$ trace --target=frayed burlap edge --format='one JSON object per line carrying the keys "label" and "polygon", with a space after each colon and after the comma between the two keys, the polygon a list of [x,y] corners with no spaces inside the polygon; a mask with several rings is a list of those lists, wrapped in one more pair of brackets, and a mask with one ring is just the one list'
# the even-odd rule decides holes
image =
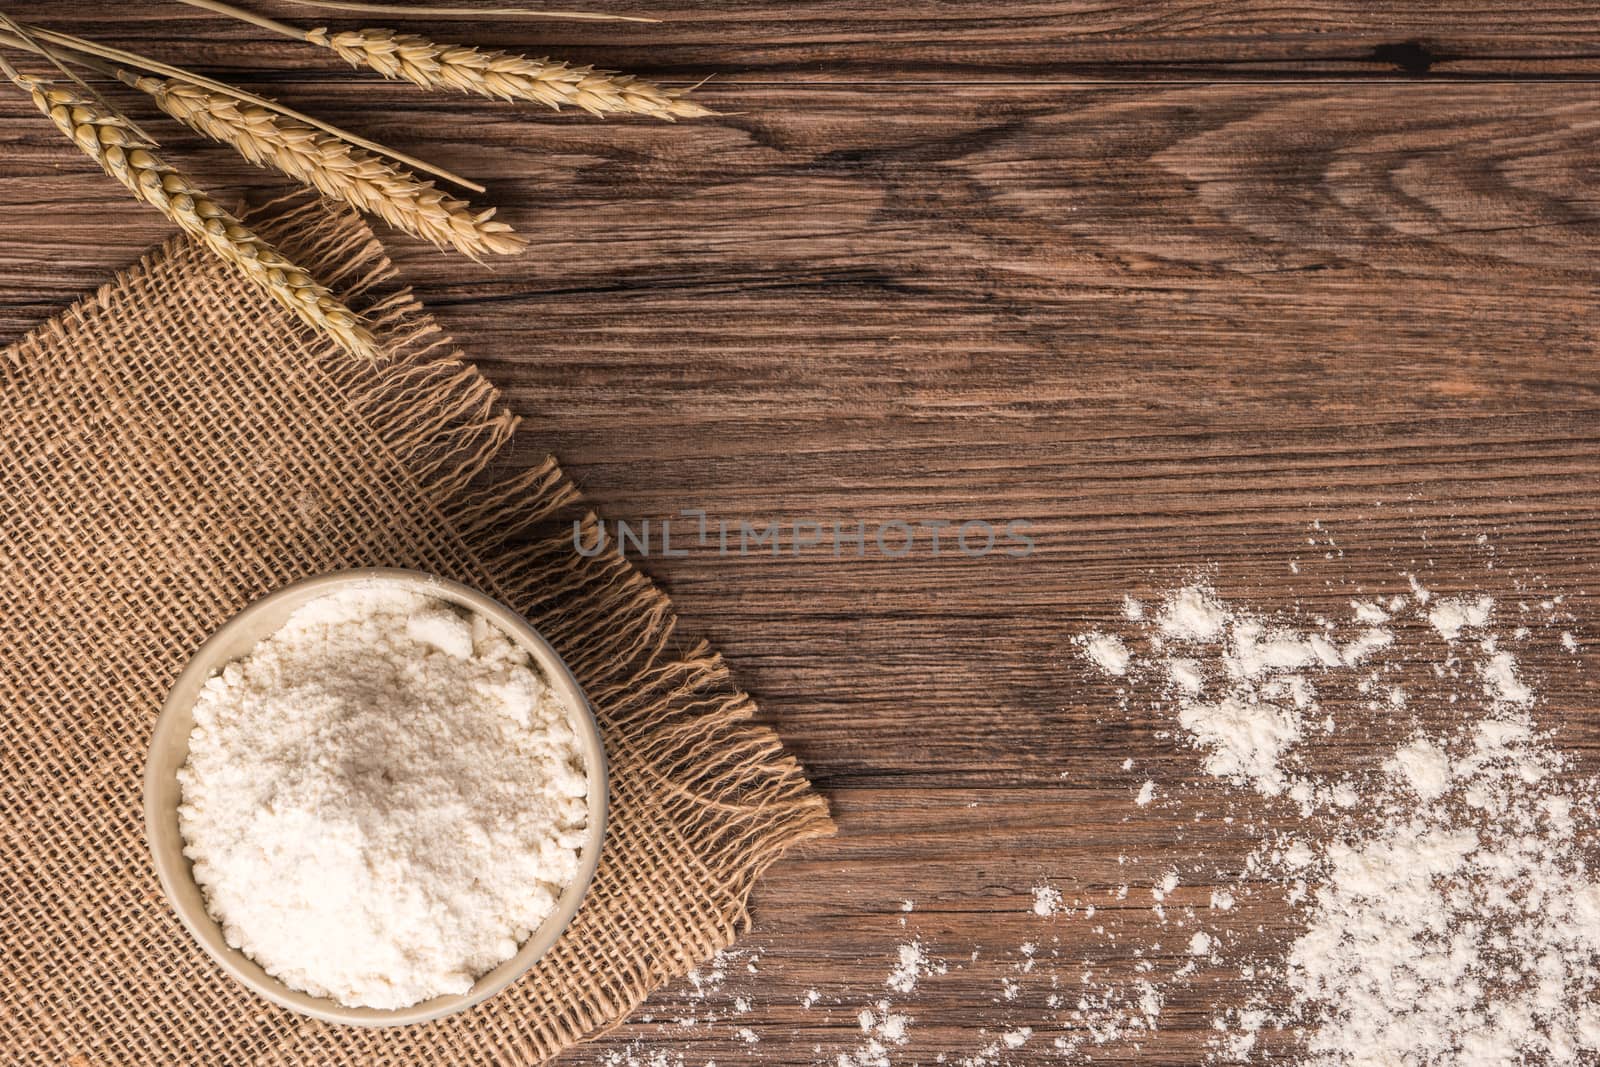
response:
{"label": "frayed burlap edge", "polygon": [[[675,931],[673,949],[605,975],[569,976],[561,989],[581,988],[590,1003],[569,1003],[536,1017],[494,1021],[503,1063],[535,1064],[617,1025],[654,990],[727,946],[749,927],[748,896],[758,877],[790,847],[835,832],[827,806],[772,730],[750,721],[756,704],[734,684],[725,662],[702,641],[682,650],[674,640],[676,621],[668,597],[613,548],[588,558],[575,551],[570,522],[582,523],[584,545],[596,544],[596,516],[582,507],[580,494],[551,458],[518,473],[496,477],[489,469],[520,421],[504,407],[498,390],[467,362],[409,288],[395,288],[395,271],[380,241],[361,219],[339,205],[293,195],[252,211],[252,224],[368,318],[384,355],[377,363],[354,359],[325,338],[306,336],[326,372],[349,398],[350,408],[415,481],[416,487],[492,580],[488,591],[524,614],[561,652],[601,712],[610,759],[643,769],[651,780],[643,790],[694,849],[681,859],[697,869],[715,919]],[[180,236],[159,247],[82,303],[104,303],[115,293],[137,285],[155,263],[196,251]],[[509,991],[466,1016],[504,1009]],[[44,329],[60,332],[80,310],[76,307]],[[303,1063],[298,1053],[288,1052],[267,1062]]]}

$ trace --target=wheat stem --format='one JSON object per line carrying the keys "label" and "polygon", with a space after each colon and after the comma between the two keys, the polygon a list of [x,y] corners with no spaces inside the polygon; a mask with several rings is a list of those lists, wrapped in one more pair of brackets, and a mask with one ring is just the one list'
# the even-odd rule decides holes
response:
{"label": "wheat stem", "polygon": [[119,79],[150,96],[162,111],[210,139],[231,145],[252,164],[272,166],[296,180],[384,219],[390,225],[443,247],[453,247],[476,260],[485,255],[517,254],[527,242],[513,234],[509,225],[493,220],[494,208],[479,211],[460,199],[452,198],[410,172],[315,129],[259,108],[181,81],[119,72]]}
{"label": "wheat stem", "polygon": [[440,167],[326,123],[291,108],[202,75],[169,65],[139,54],[79,37],[30,25],[18,27],[33,37],[68,50],[108,60],[167,78],[188,82],[247,103],[262,107],[315,128],[379,155],[477,192],[486,191],[482,185]]}
{"label": "wheat stem", "polygon": [[87,155],[140,200],[158,209],[183,230],[228,262],[308,325],[328,335],[353,355],[377,359],[377,345],[361,317],[297,266],[158,156],[149,143],[134,136],[126,119],[108,106],[45,79],[24,75],[0,58],[0,73],[29,94],[38,108]]}
{"label": "wheat stem", "polygon": [[335,52],[353,66],[370,68],[393,80],[404,79],[426,89],[450,89],[497,99],[535,101],[557,109],[571,105],[597,115],[612,113],[644,114],[667,120],[710,115],[715,112],[684,98],[683,91],[666,89],[630,76],[552,61],[459,45],[438,43],[421,36],[381,28],[333,33],[323,28],[306,34],[306,40]]}
{"label": "wheat stem", "polygon": [[181,0],[179,1],[193,7],[230,17],[269,31],[293,37],[299,37],[302,32],[292,26],[272,18],[216,0]]}
{"label": "wheat stem", "polygon": [[[665,89],[635,77],[555,61],[432,41],[425,37],[384,29],[371,29],[333,33],[324,28],[306,31],[218,0],[182,0],[193,6],[234,17],[276,33],[330,49],[355,67],[373,69],[393,80],[405,79],[425,89],[449,88],[492,98],[541,102],[555,109],[573,105],[594,114],[635,113],[666,119],[701,117],[714,113],[685,99],[683,91]],[[425,10],[389,5],[300,0],[318,6],[378,11],[389,10],[418,14]],[[566,17],[588,17],[566,13],[546,13]]]}
{"label": "wheat stem", "polygon": [[[0,30],[0,42],[39,53],[56,62],[73,62],[146,93],[168,115],[206,137],[233,147],[252,164],[274,167],[291,178],[385,220],[389,224],[442,247],[451,246],[476,260],[487,254],[503,255],[521,252],[527,244],[504,223],[493,220],[494,209],[479,210],[444,193],[411,172],[319,130],[254,105],[183,81],[139,74],[90,57],[54,49]],[[0,26],[13,24],[0,14]]]}
{"label": "wheat stem", "polygon": [[[72,57],[64,55],[39,43],[26,29],[7,14],[0,12],[0,36],[42,57],[87,97],[106,111],[114,110],[95,89],[82,79],[68,64]],[[131,119],[123,116],[129,130],[134,135],[154,145],[156,140]],[[8,64],[6,70],[15,72]]]}
{"label": "wheat stem", "polygon": [[[33,39],[25,39],[12,33],[0,29],[0,44],[10,47],[30,52],[48,59],[53,63],[68,63],[94,71],[109,78],[115,77],[117,68],[94,57],[62,49],[46,46]],[[17,25],[10,20],[0,20],[0,25],[6,24]]]}
{"label": "wheat stem", "polygon": [[[348,11],[366,14],[389,14],[410,17],[453,17],[458,18],[495,17],[652,23],[661,21],[653,18],[590,12],[512,8],[461,8],[361,2],[357,0],[289,0],[296,4],[326,10]],[[179,0],[188,5],[236,18],[275,32],[289,31],[289,35],[301,37],[301,32],[280,22],[217,0]]]}

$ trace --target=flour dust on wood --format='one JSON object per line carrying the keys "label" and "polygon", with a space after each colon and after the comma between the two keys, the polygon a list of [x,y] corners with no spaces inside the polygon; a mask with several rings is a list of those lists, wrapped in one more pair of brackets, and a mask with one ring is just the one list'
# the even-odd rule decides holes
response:
{"label": "flour dust on wood", "polygon": [[[1410,569],[1316,610],[1222,595],[1225,574],[1129,592],[1097,628],[1063,637],[1094,692],[1112,694],[1099,713],[1104,723],[1153,724],[1160,760],[1122,758],[1129,835],[1121,853],[1088,861],[1121,873],[1110,885],[1068,863],[1016,884],[1016,924],[1030,931],[1013,944],[963,944],[917,923],[939,906],[883,901],[882,950],[863,955],[861,971],[882,974],[881,984],[848,976],[798,997],[802,1030],[738,1021],[763,1039],[781,1037],[786,1062],[797,1036],[848,1027],[860,1037],[809,1044],[815,1067],[1018,1067],[1022,1064],[1167,1061],[1336,1067],[1498,1067],[1600,1063],[1600,885],[1591,844],[1600,826],[1600,786],[1575,767],[1540,722],[1556,720],[1524,659],[1581,652],[1561,597],[1473,587],[1472,579]],[[710,1012],[698,1028],[668,1028],[604,1054],[608,1067],[703,1067],[721,1034]],[[982,1019],[970,1049],[933,1051],[918,1040],[954,1003]],[[1238,853],[1178,852],[1187,825],[1227,824]],[[793,1006],[765,1001],[758,982],[740,995],[789,1019]],[[1141,820],[1159,820],[1160,846],[1136,846]],[[1331,534],[1316,526],[1314,544],[1336,555]],[[1203,1009],[1201,1047],[1194,1047],[1196,1005]]]}

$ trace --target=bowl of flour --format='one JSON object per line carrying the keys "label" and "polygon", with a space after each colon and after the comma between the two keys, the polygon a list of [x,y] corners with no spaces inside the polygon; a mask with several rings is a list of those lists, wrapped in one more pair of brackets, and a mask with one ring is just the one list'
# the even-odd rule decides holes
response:
{"label": "bowl of flour", "polygon": [[465,1009],[503,989],[541,957],[574,917],[599,860],[606,815],[606,759],[596,719],[578,683],[553,649],[520,616],[476,590],[411,570],[367,569],[321,576],[286,587],[246,607],[201,646],[171,690],[154,730],[145,776],[146,829],[161,884],[183,924],[229,974],[281,1006],[325,1020],[360,1025],[415,1024]]}

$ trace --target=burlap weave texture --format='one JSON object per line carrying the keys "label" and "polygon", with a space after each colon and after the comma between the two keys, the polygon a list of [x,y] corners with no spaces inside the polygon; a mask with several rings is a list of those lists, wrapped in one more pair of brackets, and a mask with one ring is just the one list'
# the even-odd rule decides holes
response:
{"label": "burlap weave texture", "polygon": [[[0,939],[0,1064],[133,1065],[471,1065],[536,1063],[619,1020],[654,988],[734,940],[752,882],[788,846],[832,831],[826,807],[770,730],[747,722],[753,707],[709,649],[678,647],[666,598],[614,552],[585,560],[555,518],[582,505],[553,462],[496,481],[484,472],[515,428],[493,388],[457,357],[409,293],[388,291],[393,275],[378,243],[360,221],[317,204],[278,205],[262,228],[372,317],[391,356],[380,365],[357,363],[314,336],[226,267],[180,238],[154,251],[108,286],[0,355]],[[188,655],[213,628],[252,599],[295,579],[360,564],[416,567],[479,587],[522,611],[557,647],[589,692],[602,721],[612,773],[611,825],[598,876],[574,925],[531,974],[482,1006],[434,1024],[396,1029],[345,1029],[287,1013],[234,984],[190,939],[161,895],[143,838],[139,788],[145,749],[161,699]]]}

